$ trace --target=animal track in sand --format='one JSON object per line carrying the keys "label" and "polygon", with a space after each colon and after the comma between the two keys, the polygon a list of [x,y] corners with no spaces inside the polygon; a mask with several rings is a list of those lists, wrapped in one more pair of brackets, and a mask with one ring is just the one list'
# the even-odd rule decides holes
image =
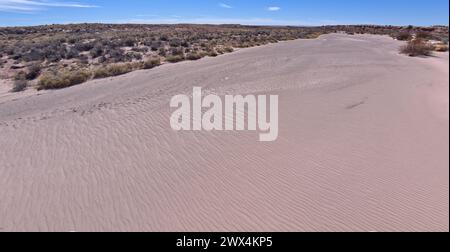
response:
{"label": "animal track in sand", "polygon": [[367,102],[368,98],[367,97],[365,98],[361,101],[350,105],[346,107],[347,110],[351,110],[365,104]]}

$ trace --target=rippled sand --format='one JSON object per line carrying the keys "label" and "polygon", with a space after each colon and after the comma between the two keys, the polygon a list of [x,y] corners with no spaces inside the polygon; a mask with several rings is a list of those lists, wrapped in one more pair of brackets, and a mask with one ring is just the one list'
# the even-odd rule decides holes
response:
{"label": "rippled sand", "polygon": [[[449,66],[448,53],[438,54],[433,58],[410,58],[396,53],[401,43],[387,37],[364,35],[351,36],[332,34],[313,40],[299,40],[246,49],[218,57],[166,65],[152,70],[135,72],[124,76],[91,82],[63,90],[33,93],[16,97],[2,95],[0,99],[0,231],[449,231]],[[192,86],[200,86],[207,92],[218,94],[234,94],[257,93],[280,95],[280,133],[277,142],[260,143],[257,132],[173,132],[169,124],[169,101],[173,95],[192,92]]]}

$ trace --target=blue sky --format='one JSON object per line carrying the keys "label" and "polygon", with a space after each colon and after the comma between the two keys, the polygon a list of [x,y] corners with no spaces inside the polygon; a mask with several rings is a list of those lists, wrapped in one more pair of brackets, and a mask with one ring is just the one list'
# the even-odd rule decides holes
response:
{"label": "blue sky", "polygon": [[36,25],[40,24],[96,22],[109,23],[210,23],[214,24],[229,23],[264,25],[316,25],[339,24],[361,24],[430,25],[439,24],[448,25],[449,15],[449,0],[443,0],[227,0],[111,0],[0,0],[0,26]]}

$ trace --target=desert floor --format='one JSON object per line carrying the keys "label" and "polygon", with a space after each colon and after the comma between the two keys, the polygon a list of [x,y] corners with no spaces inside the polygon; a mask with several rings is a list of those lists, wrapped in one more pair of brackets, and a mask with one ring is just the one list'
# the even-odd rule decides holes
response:
{"label": "desert floor", "polygon": [[[383,36],[329,34],[314,40],[299,40],[246,49],[218,57],[166,65],[151,70],[134,72],[120,77],[91,81],[85,84],[61,90],[40,92],[28,91],[22,94],[7,94],[4,86],[0,95],[0,231],[449,231],[449,53],[437,53],[432,58],[412,58],[398,54],[398,48],[402,43]],[[169,101],[174,94],[191,94],[193,86],[201,86],[206,93],[225,94],[278,94],[280,101],[280,133],[277,142],[258,142],[258,132],[176,132],[171,130]]]}

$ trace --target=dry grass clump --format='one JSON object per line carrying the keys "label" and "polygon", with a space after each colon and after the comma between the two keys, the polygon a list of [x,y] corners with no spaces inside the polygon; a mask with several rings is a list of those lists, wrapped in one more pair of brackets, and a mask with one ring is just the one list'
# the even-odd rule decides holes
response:
{"label": "dry grass clump", "polygon": [[159,58],[153,58],[148,60],[144,61],[142,67],[144,69],[151,69],[160,65],[161,65],[161,59]]}
{"label": "dry grass clump", "polygon": [[180,62],[185,60],[185,57],[182,55],[171,55],[167,57],[166,60],[167,61],[171,63],[173,63]]}
{"label": "dry grass clump", "polygon": [[400,53],[408,55],[412,57],[421,56],[429,56],[432,54],[433,48],[430,44],[425,41],[421,39],[416,39],[409,41],[406,45],[400,48]]}
{"label": "dry grass clump", "polygon": [[91,78],[91,73],[86,70],[77,70],[73,71],[67,70],[63,70],[59,72],[46,72],[42,74],[39,78],[38,83],[38,90],[49,89],[56,89],[68,87],[80,84],[86,81]]}
{"label": "dry grass clump", "polygon": [[436,44],[434,47],[434,50],[438,52],[447,52],[449,50],[448,45],[443,43],[438,43],[440,44]]}
{"label": "dry grass clump", "polygon": [[116,64],[112,65],[100,68],[94,71],[94,78],[104,78],[109,77],[122,75],[130,72],[133,71],[135,66],[132,64]]}
{"label": "dry grass clump", "polygon": [[204,57],[204,55],[197,53],[189,53],[186,55],[186,59],[189,60],[193,61],[198,60]]}

